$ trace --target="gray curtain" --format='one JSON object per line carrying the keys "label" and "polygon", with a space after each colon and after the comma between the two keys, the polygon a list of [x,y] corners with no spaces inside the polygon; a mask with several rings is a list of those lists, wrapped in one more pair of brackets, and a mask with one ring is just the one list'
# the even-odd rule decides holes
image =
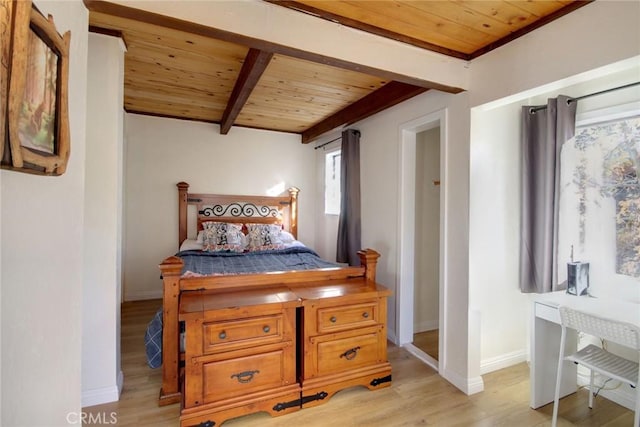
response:
{"label": "gray curtain", "polygon": [[341,155],[341,206],[339,218],[336,261],[355,266],[361,265],[357,253],[361,248],[360,167],[360,131],[349,129],[342,132]]}
{"label": "gray curtain", "polygon": [[546,108],[526,106],[522,110],[522,182],[520,260],[520,286],[522,292],[544,293],[561,289],[564,285],[557,285],[557,255],[560,161],[561,146],[574,135],[575,129],[576,102],[565,96],[558,96],[558,99],[549,99]]}

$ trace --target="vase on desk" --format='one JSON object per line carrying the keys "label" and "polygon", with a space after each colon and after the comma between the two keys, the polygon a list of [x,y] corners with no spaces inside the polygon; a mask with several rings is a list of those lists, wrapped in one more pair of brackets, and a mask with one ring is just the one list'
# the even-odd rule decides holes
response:
{"label": "vase on desk", "polygon": [[589,263],[577,262],[571,262],[567,264],[568,268],[567,275],[567,293],[578,296],[588,295],[589,279]]}

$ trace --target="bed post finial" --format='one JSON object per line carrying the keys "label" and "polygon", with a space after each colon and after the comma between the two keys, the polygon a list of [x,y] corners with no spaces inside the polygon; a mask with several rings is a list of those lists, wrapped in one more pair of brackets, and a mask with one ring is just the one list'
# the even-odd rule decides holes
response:
{"label": "bed post finial", "polygon": [[365,277],[369,280],[375,282],[376,278],[376,271],[377,261],[380,256],[378,252],[372,249],[369,248],[358,251],[357,253],[360,259],[361,265],[365,267]]}
{"label": "bed post finial", "polygon": [[185,182],[179,182],[177,185],[178,190],[179,212],[179,234],[178,249],[187,236],[187,196],[189,184]]}
{"label": "bed post finial", "polygon": [[291,234],[297,239],[297,224],[298,208],[298,204],[297,200],[300,189],[296,187],[292,187],[288,189],[291,199],[290,204],[290,214],[289,216],[290,226],[289,226]]}
{"label": "bed post finial", "polygon": [[184,264],[183,260],[177,257],[173,256],[165,259],[159,266],[161,271],[163,286],[163,318],[162,339],[164,343],[162,357],[162,386],[159,398],[159,405],[163,406],[175,403],[180,402],[179,367],[179,347],[178,343],[179,329],[178,314],[179,308],[178,304],[179,300],[180,287],[179,283],[182,269]]}

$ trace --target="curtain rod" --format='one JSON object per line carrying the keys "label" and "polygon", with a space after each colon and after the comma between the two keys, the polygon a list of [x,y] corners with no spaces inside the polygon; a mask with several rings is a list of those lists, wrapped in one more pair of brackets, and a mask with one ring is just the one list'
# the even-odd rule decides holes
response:
{"label": "curtain rod", "polygon": [[[342,139],[342,136],[336,138],[314,147],[314,149],[318,149],[323,147],[331,143],[339,140]],[[360,131],[356,129],[347,129],[347,131],[350,130],[354,131],[359,137],[360,135]]]}
{"label": "curtain rod", "polygon": [[315,147],[314,146],[314,150],[316,150],[325,146],[333,142],[337,141],[341,139],[341,137],[336,137],[338,138],[333,139]]}
{"label": "curtain rod", "polygon": [[[628,88],[633,86],[640,85],[640,81],[636,82],[617,87],[612,88],[589,94],[573,98],[570,98],[567,102],[569,103],[591,97],[603,94],[610,92]],[[545,105],[541,106],[533,107],[530,110],[531,113],[534,113],[540,110],[546,109],[548,107]]]}

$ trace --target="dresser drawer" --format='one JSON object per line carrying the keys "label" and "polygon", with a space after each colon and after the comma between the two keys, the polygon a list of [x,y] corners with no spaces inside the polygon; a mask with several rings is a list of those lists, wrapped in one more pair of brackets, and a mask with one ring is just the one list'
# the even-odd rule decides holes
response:
{"label": "dresser drawer", "polygon": [[317,311],[317,327],[318,333],[324,333],[333,332],[375,325],[378,319],[377,301],[363,303],[343,306],[320,308]]}
{"label": "dresser drawer", "polygon": [[534,304],[535,316],[552,322],[557,324],[561,324],[560,314],[558,307],[552,307],[542,303],[537,302]]}
{"label": "dresser drawer", "polygon": [[342,372],[352,369],[376,363],[380,360],[380,332],[372,332],[356,336],[325,340],[321,339],[316,341],[316,357],[317,375],[324,375]]}
{"label": "dresser drawer", "polygon": [[295,383],[295,376],[288,372],[285,366],[286,352],[293,348],[284,348],[277,350],[217,361],[202,364],[202,390],[204,403],[241,396],[260,391]]}
{"label": "dresser drawer", "polygon": [[218,351],[226,351],[237,348],[252,347],[263,344],[278,342],[283,339],[283,315],[274,315],[208,323],[203,323],[203,351],[205,354],[214,353]]}

